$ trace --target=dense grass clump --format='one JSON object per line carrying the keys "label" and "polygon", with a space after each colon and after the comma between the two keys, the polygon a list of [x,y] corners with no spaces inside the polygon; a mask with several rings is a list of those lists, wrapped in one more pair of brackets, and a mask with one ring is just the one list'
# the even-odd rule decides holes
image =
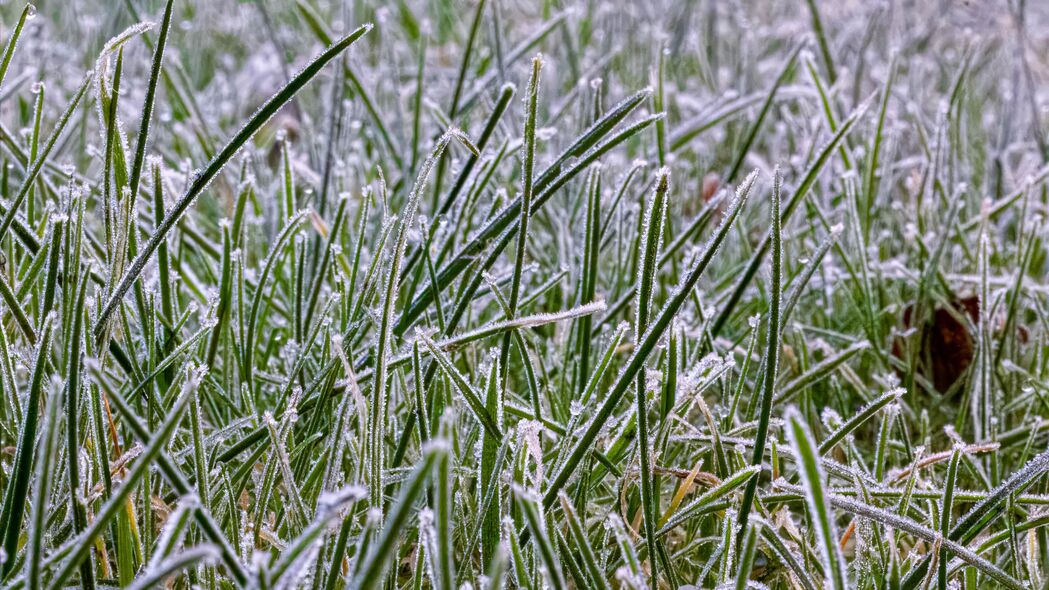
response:
{"label": "dense grass clump", "polygon": [[1048,11],[1037,2],[958,3],[721,1],[291,0],[71,0],[0,9],[0,588],[436,588],[764,588],[787,589],[1049,588],[1049,277],[1044,216],[1049,205],[1049,146],[1044,135]]}

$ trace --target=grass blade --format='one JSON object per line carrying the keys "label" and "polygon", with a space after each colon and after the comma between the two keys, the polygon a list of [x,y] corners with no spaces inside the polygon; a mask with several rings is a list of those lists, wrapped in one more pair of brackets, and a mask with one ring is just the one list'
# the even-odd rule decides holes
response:
{"label": "grass blade", "polygon": [[787,409],[786,420],[786,432],[794,451],[802,481],[810,517],[814,522],[826,576],[826,587],[836,590],[843,590],[847,589],[845,562],[838,544],[838,536],[830,503],[827,498],[825,490],[827,479],[823,472],[817,449],[806,424],[797,410],[792,407]]}

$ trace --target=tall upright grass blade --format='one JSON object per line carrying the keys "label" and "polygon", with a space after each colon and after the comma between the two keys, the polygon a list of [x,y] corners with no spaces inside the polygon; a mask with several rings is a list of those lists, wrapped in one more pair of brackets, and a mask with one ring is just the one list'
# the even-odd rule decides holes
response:
{"label": "tall upright grass blade", "polygon": [[[764,460],[765,446],[767,441],[775,390],[775,384],[778,373],[780,353],[780,311],[782,271],[781,178],[778,166],[774,173],[771,202],[771,222],[772,254],[769,291],[769,302],[768,321],[766,331],[766,350],[764,360],[765,372],[759,377],[762,386],[751,465],[760,467]],[[740,530],[737,545],[741,542],[757,492],[757,479],[752,479],[747,485],[738,514]]]}

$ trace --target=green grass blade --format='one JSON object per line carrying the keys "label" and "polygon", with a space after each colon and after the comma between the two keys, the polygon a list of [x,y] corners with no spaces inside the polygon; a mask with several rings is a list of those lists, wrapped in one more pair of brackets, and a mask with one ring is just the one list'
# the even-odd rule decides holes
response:
{"label": "green grass blade", "polygon": [[794,451],[802,481],[809,514],[816,532],[826,576],[825,587],[837,590],[845,590],[847,573],[844,560],[838,542],[838,536],[833,513],[825,491],[827,483],[812,436],[801,415],[792,407],[787,409],[786,420],[786,433]]}

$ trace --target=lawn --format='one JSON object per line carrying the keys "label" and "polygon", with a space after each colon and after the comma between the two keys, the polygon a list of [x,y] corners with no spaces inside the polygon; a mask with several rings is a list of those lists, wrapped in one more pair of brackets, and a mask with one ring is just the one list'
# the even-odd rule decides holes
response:
{"label": "lawn", "polygon": [[1035,1],[771,0],[40,0],[38,7],[11,0],[0,5],[0,583],[3,589],[640,589],[914,590],[1049,589],[1049,266],[1045,218],[1049,202],[1049,5]]}

